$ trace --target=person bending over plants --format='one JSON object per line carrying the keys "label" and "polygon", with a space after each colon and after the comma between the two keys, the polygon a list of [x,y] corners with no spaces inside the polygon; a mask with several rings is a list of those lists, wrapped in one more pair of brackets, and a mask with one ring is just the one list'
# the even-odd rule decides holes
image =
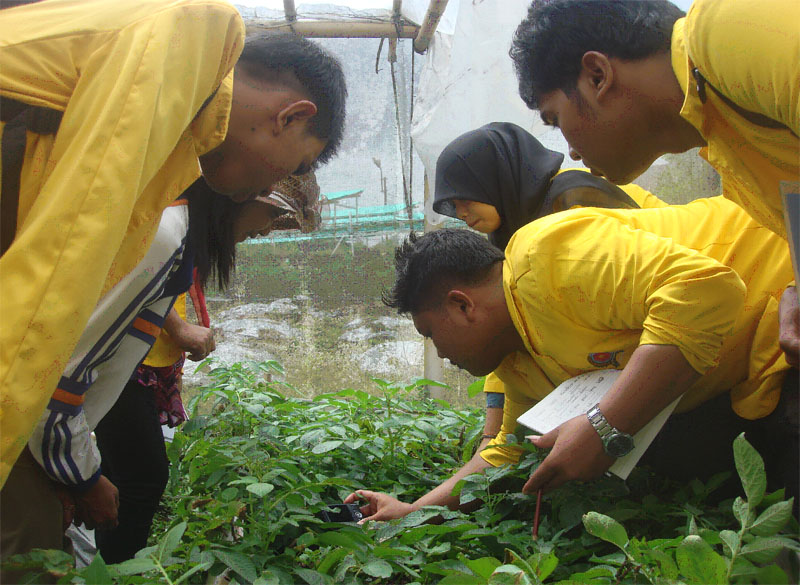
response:
{"label": "person bending over plants", "polygon": [[[797,182],[800,175],[800,35],[800,4],[794,0],[774,0],[768,4],[740,1],[695,0],[686,15],[668,0],[532,0],[526,17],[516,30],[510,52],[519,82],[519,94],[530,109],[538,110],[544,123],[559,129],[570,146],[571,157],[618,185],[639,177],[660,155],[700,148],[700,154],[721,174],[724,196],[738,203],[759,223],[786,238],[780,189],[783,181]],[[800,365],[800,310],[796,286],[790,286],[781,299],[780,343],[793,367]]]}
{"label": "person bending over plants", "polygon": [[[497,437],[449,480],[413,503],[402,503],[388,495],[359,489],[344,501],[367,500],[362,508],[366,521],[399,518],[424,505],[459,505],[451,489],[460,478],[492,466],[516,462],[521,450],[505,440],[516,428],[516,418],[568,378],[600,369],[623,369],[620,376],[598,405],[601,412],[618,432],[633,434],[676,398],[683,398],[643,460],[661,474],[677,479],[703,478],[732,468],[731,442],[742,430],[765,455],[771,489],[785,485],[790,495],[797,496],[798,421],[787,421],[779,404],[797,396],[791,389],[798,383],[777,343],[779,297],[792,276],[785,242],[755,222],[734,203],[717,196],[678,206],[647,210],[574,209],[539,219],[518,230],[503,253],[473,231],[446,229],[410,238],[395,251],[396,281],[385,302],[402,314],[410,314],[419,333],[433,340],[441,356],[476,376],[494,373],[505,394],[502,428]],[[614,460],[586,416],[578,416],[532,442],[549,453],[522,488],[527,493],[554,490],[568,481],[593,479],[607,470]]]}
{"label": "person bending over plants", "polygon": [[[488,234],[489,241],[503,250],[515,231],[535,219],[572,207],[637,208],[663,207],[667,205],[653,194],[634,184],[619,187],[584,170],[572,169],[559,170],[565,155],[546,148],[531,134],[516,124],[505,122],[494,122],[460,135],[444,148],[437,161],[433,210],[437,213],[457,218],[479,232]],[[501,429],[503,401],[502,386],[491,373],[485,384],[487,407],[483,439],[479,449],[485,446]]]}
{"label": "person bending over plants", "polygon": [[[107,563],[117,563],[131,558],[147,544],[153,518],[169,477],[169,465],[161,425],[175,427],[187,419],[179,391],[184,360],[201,361],[216,349],[211,328],[186,322],[185,293],[177,297],[153,346],[125,386],[116,402],[95,428],[102,472],[119,490],[118,526],[111,528],[96,528],[95,533],[97,548]],[[221,288],[225,287],[235,260],[235,244],[276,230],[299,229],[305,233],[317,229],[320,223],[319,202],[320,190],[313,171],[301,176],[290,176],[278,183],[270,195],[261,195],[243,204],[230,204],[207,193],[205,197],[212,203],[208,206],[194,200],[190,223],[198,232],[207,231],[214,234],[214,238],[200,239],[196,244],[202,258],[213,258]],[[209,272],[208,260],[200,260],[198,273],[204,282]],[[194,282],[202,288],[203,282]]]}
{"label": "person bending over plants", "polygon": [[[211,190],[201,177],[175,203],[164,211],[152,247],[132,272],[100,300],[52,398],[0,494],[0,547],[3,559],[38,548],[71,548],[63,533],[72,521],[97,530],[100,549],[109,560],[122,561],[146,545],[150,525],[167,478],[167,462],[152,390],[137,375],[130,379],[164,327],[174,334],[179,348],[195,351],[195,357],[203,357],[214,346],[208,330],[183,335],[172,314],[175,297],[190,288],[194,265],[201,285],[215,275],[222,289],[226,286],[235,261],[235,244],[250,236],[268,233],[275,224],[285,224],[286,209],[297,210],[291,197],[275,192],[238,203]],[[318,188],[312,173],[299,177],[289,177],[283,181],[309,185],[302,191],[318,196]],[[319,216],[310,205],[297,225],[315,224]],[[2,582],[16,582],[15,576],[3,571]],[[96,426],[98,430],[97,446],[90,436]],[[113,480],[121,482],[119,491]],[[122,394],[123,402],[114,405]]]}

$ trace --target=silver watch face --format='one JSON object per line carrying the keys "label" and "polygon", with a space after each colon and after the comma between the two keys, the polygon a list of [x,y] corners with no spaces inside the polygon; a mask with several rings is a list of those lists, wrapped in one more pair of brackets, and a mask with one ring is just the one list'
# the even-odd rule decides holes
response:
{"label": "silver watch face", "polygon": [[623,433],[615,433],[606,438],[604,445],[607,454],[613,457],[618,458],[628,454],[633,449],[634,445],[632,437],[630,435]]}

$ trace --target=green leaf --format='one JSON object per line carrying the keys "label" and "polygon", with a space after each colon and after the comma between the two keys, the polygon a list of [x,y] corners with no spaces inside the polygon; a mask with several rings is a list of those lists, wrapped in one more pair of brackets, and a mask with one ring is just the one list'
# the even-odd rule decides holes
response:
{"label": "green leaf", "polygon": [[155,569],[158,567],[154,560],[150,558],[134,558],[115,565],[115,569],[122,575],[133,575],[142,574]]}
{"label": "green leaf", "polygon": [[772,564],[767,566],[760,568],[756,575],[755,580],[756,583],[767,583],[771,585],[790,585],[790,580],[786,573],[776,564]]}
{"label": "green leaf", "polygon": [[240,575],[247,581],[251,582],[255,580],[257,576],[257,571],[251,559],[243,554],[234,551],[214,550],[213,553],[216,558],[226,566]]}
{"label": "green leaf", "polygon": [[254,494],[259,497],[262,497],[268,494],[274,490],[274,485],[269,483],[252,483],[246,486],[246,490]]}
{"label": "green leaf", "polygon": [[625,546],[629,539],[624,527],[611,517],[593,511],[583,515],[583,522],[586,529],[590,534],[605,541],[609,542],[624,550]]}
{"label": "green leaf", "polygon": [[193,575],[198,572],[203,571],[210,569],[214,565],[213,561],[207,561],[209,562],[202,563],[195,566],[180,576],[178,579],[173,582],[173,585],[178,585],[183,582],[189,579]]}
{"label": "green leaf", "polygon": [[700,537],[695,535],[690,535],[685,538],[676,551],[676,558],[679,570],[687,578],[689,583],[701,585],[710,585],[723,584],[727,582],[727,567],[724,559],[714,551],[712,547]]}
{"label": "green leaf", "polygon": [[544,581],[555,569],[558,565],[558,559],[554,552],[550,551],[549,553],[537,553],[528,558],[528,563],[532,566],[540,580]]}
{"label": "green leaf", "polygon": [[97,554],[83,573],[87,583],[90,583],[100,585],[112,584],[113,580],[108,570],[107,566],[103,560],[101,554]]}
{"label": "green leaf", "polygon": [[310,585],[333,585],[334,581],[331,577],[314,570],[302,568],[295,568],[294,572],[301,577],[304,581]]}
{"label": "green leaf", "polygon": [[734,501],[732,506],[732,510],[735,517],[740,523],[744,527],[748,526],[750,512],[749,507],[746,501],[740,497],[737,497]]}
{"label": "green leaf", "polygon": [[341,446],[345,442],[342,440],[328,440],[330,441],[325,441],[316,445],[312,449],[312,453],[317,454],[322,454],[336,449]]}
{"label": "green leaf", "polygon": [[743,545],[739,553],[749,560],[758,563],[766,563],[772,561],[784,547],[784,543],[775,538],[762,537],[758,537],[750,543]]}
{"label": "green leaf", "polygon": [[484,580],[489,578],[496,568],[500,566],[501,562],[497,559],[493,557],[483,557],[473,560],[463,559],[468,568],[477,575],[481,576]]}
{"label": "green leaf", "polygon": [[163,564],[165,559],[171,555],[178,546],[187,527],[187,522],[181,522],[169,530],[166,534],[160,541],[155,552],[156,558]]}
{"label": "green leaf", "polygon": [[437,580],[438,585],[487,585],[487,578],[474,575],[468,575],[464,574],[456,575],[451,574],[438,581]]}
{"label": "green leaf", "polygon": [[489,578],[488,585],[534,585],[529,576],[518,566],[509,564],[505,564],[498,567]]}
{"label": "green leaf", "polygon": [[728,556],[732,556],[734,550],[738,550],[737,549],[740,543],[739,534],[733,531],[729,530],[722,530],[719,534],[720,538],[726,547],[726,551]]}
{"label": "green leaf", "polygon": [[362,566],[362,570],[370,576],[378,578],[387,578],[392,575],[393,569],[389,563],[381,559],[374,559]]}
{"label": "green leaf", "polygon": [[755,509],[763,498],[766,490],[766,477],[763,459],[746,439],[743,432],[734,440],[733,447],[736,468],[741,480],[750,508]]}
{"label": "green leaf", "polygon": [[472,398],[478,395],[484,391],[485,377],[480,377],[471,383],[467,388],[467,393],[470,398]]}
{"label": "green leaf", "polygon": [[322,573],[328,574],[333,567],[344,557],[350,553],[349,549],[341,548],[333,548],[317,566],[317,570]]}
{"label": "green leaf", "polygon": [[784,501],[773,504],[763,511],[756,519],[750,527],[750,531],[757,536],[772,536],[778,533],[783,526],[788,522],[792,514],[792,501]]}

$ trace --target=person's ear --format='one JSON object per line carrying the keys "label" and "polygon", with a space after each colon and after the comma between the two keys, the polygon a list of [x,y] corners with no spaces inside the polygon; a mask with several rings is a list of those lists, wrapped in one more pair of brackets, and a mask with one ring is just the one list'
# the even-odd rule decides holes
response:
{"label": "person's ear", "polygon": [[605,54],[595,51],[588,51],[583,56],[581,60],[581,70],[578,78],[579,84],[583,80],[583,87],[588,91],[595,101],[601,101],[608,92],[614,81],[614,69],[609,59]]}
{"label": "person's ear", "polygon": [[471,295],[464,291],[456,289],[448,291],[446,298],[446,304],[447,310],[453,320],[464,323],[473,323],[476,313],[476,305]]}
{"label": "person's ear", "polygon": [[308,100],[300,100],[289,104],[279,111],[277,118],[277,128],[279,132],[308,120],[317,114],[317,108],[315,104]]}

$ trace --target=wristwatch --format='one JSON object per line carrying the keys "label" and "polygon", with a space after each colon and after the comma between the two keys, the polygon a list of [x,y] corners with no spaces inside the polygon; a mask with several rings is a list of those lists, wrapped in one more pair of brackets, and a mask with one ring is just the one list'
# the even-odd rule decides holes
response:
{"label": "wristwatch", "polygon": [[595,404],[587,413],[587,418],[602,440],[605,452],[610,456],[615,458],[619,458],[627,454],[634,448],[634,444],[632,436],[617,429],[610,424],[599,408],[599,404]]}

